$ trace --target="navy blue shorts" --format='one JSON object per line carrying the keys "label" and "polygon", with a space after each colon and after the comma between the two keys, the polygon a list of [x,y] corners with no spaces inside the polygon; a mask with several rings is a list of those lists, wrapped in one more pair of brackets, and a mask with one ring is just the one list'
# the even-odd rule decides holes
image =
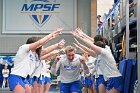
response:
{"label": "navy blue shorts", "polygon": [[44,81],[45,86],[47,83],[51,83],[51,81],[50,77],[45,77],[45,83]]}
{"label": "navy blue shorts", "polygon": [[106,87],[107,84],[105,80],[104,79],[103,75],[99,75],[98,79],[97,77],[96,79],[95,88],[97,92],[98,90],[98,88],[100,84],[102,84]]}
{"label": "navy blue shorts", "polygon": [[75,81],[71,83],[60,83],[60,93],[72,93],[73,92],[82,93],[81,88],[80,80],[76,81]]}
{"label": "navy blue shorts", "polygon": [[90,76],[86,78],[83,76],[81,77],[82,85],[83,83],[84,87],[88,87],[86,88],[93,86],[93,80],[92,76]]}
{"label": "navy blue shorts", "polygon": [[25,90],[25,84],[27,84],[23,81],[25,81],[25,78],[22,77],[17,75],[10,74],[8,78],[9,86],[10,90],[13,91],[17,84],[20,84]]}
{"label": "navy blue shorts", "polygon": [[110,78],[107,82],[107,87],[106,87],[108,91],[113,88],[114,88],[119,91],[121,91],[123,88],[123,79],[121,75],[120,77],[116,77]]}
{"label": "navy blue shorts", "polygon": [[81,76],[81,81],[82,85],[85,85],[85,77],[83,76]]}
{"label": "navy blue shorts", "polygon": [[47,77],[41,76],[43,77],[39,77],[39,79],[38,83],[41,84],[45,84],[46,86],[47,83],[51,83],[51,79],[48,77]]}
{"label": "navy blue shorts", "polygon": [[39,79],[39,78],[35,76],[34,77],[30,77],[28,80],[30,85],[33,86],[34,86],[34,82],[37,81],[38,83]]}

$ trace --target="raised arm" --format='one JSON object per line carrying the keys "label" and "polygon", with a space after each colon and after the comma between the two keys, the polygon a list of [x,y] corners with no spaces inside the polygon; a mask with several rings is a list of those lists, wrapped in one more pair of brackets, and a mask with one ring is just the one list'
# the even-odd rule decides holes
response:
{"label": "raised arm", "polygon": [[62,57],[58,56],[55,58],[55,60],[52,65],[51,68],[51,72],[52,74],[58,76],[56,75],[58,68],[59,70],[60,64],[60,58]]}
{"label": "raised arm", "polygon": [[83,56],[82,58],[81,56],[80,61],[83,66],[82,65],[83,69],[83,70],[85,74],[89,74],[89,70],[88,67],[85,62],[85,58]]}
{"label": "raised arm", "polygon": [[76,43],[73,44],[80,49],[80,50],[84,52],[84,51],[88,52],[88,54],[94,57],[96,57],[96,53],[91,49],[83,45],[76,40],[78,39],[75,39]]}
{"label": "raised arm", "polygon": [[82,31],[82,29],[78,28],[75,30],[76,32],[77,33],[81,36],[93,42],[94,42],[94,39],[89,36]]}
{"label": "raised arm", "polygon": [[49,41],[59,36],[59,34],[61,34],[63,29],[59,29],[55,31],[46,36],[35,42],[30,44],[29,47],[30,50],[35,51],[37,48],[42,46]]}
{"label": "raised arm", "polygon": [[57,43],[46,48],[43,48],[41,52],[41,56],[43,56],[53,51],[54,50],[56,50],[58,48],[62,48],[64,46],[65,42],[65,40],[63,38],[61,41]]}
{"label": "raised arm", "polygon": [[73,35],[77,38],[79,38],[81,40],[93,49],[94,53],[95,51],[97,55],[100,54],[101,54],[101,52],[102,48],[97,46],[91,41],[87,39],[82,37],[78,34]]}
{"label": "raised arm", "polygon": [[53,50],[53,51],[42,56],[41,55],[41,60],[46,60],[51,57],[55,55],[59,54],[60,50]]}
{"label": "raised arm", "polygon": [[83,53],[87,53],[88,55],[88,52],[86,51],[77,44],[76,43],[72,43],[76,46],[76,48],[80,49]]}

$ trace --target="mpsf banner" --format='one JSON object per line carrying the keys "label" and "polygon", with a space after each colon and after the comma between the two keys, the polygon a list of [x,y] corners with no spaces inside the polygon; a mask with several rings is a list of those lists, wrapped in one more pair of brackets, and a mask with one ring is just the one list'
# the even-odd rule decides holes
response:
{"label": "mpsf banner", "polygon": [[49,33],[55,29],[61,27],[65,28],[64,29],[64,33],[66,33],[76,28],[77,24],[77,1],[75,0],[3,0],[3,33],[21,33],[25,34],[32,33]]}

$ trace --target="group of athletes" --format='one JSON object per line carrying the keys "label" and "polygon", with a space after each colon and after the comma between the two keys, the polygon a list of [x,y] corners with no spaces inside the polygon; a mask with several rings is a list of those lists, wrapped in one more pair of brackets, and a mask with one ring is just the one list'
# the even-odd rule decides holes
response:
{"label": "group of athletes", "polygon": [[[108,43],[106,39],[99,35],[95,35],[94,39],[85,34],[80,28],[76,29],[70,33],[74,37],[75,41],[73,44],[74,46],[69,45],[69,46],[64,47],[65,45],[65,40],[63,39],[61,40],[57,43],[49,46],[45,48],[45,47],[42,46],[44,45],[51,40],[58,37],[62,33],[63,29],[58,29],[55,31],[44,37],[43,38],[35,37],[28,38],[27,42],[21,46],[20,46],[14,59],[14,65],[8,78],[10,90],[14,93],[49,93],[50,85],[51,87],[50,73],[56,75],[59,68],[60,70],[60,93],[115,93],[119,93],[122,89],[122,77],[118,69],[117,70],[116,62],[107,43]],[[84,54],[82,55],[76,54],[76,48],[82,50],[80,51]],[[50,61],[51,63],[52,59],[54,60],[52,66],[50,66]],[[84,44],[80,43],[79,40],[84,43]]]}

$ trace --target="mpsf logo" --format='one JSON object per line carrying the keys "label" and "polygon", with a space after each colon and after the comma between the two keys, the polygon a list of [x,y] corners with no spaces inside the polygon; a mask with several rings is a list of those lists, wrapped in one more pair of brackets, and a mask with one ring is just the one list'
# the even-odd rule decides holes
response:
{"label": "mpsf logo", "polygon": [[56,0],[34,0],[28,1],[30,0],[25,0],[25,5],[24,3],[21,9],[21,13],[24,13],[29,15],[30,17],[34,22],[34,23],[40,27],[41,27],[49,20],[53,13],[54,14],[59,13],[58,10],[60,6],[60,4],[56,3]]}

